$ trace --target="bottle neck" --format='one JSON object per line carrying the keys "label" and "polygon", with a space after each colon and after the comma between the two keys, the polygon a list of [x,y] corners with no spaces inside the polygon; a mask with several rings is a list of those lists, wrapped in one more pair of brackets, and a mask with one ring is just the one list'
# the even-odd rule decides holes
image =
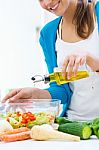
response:
{"label": "bottle neck", "polygon": [[44,77],[44,82],[46,83],[50,83],[48,82],[52,83],[50,82],[55,82],[55,78],[54,73],[50,73],[52,74],[46,75]]}
{"label": "bottle neck", "polygon": [[50,77],[50,82],[55,82],[56,80],[53,72],[52,74],[51,72]]}

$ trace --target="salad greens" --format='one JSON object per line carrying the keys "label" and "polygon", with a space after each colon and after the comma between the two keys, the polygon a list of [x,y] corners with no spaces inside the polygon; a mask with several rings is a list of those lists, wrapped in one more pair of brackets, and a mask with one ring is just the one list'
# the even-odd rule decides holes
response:
{"label": "salad greens", "polygon": [[25,113],[21,112],[11,112],[7,113],[7,115],[0,114],[0,118],[7,120],[13,128],[26,127],[31,128],[35,125],[50,124],[54,123],[54,121],[55,117],[51,114],[50,114],[43,112],[36,113],[28,112],[23,112]]}

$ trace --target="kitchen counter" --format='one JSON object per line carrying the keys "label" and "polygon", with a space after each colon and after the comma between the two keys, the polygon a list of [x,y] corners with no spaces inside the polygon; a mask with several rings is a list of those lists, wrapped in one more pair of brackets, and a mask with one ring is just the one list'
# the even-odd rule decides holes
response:
{"label": "kitchen counter", "polygon": [[28,150],[99,150],[99,139],[98,139],[93,136],[90,140],[82,140],[79,142],[73,142],[69,141],[71,142],[65,141],[38,141],[28,140],[15,142],[7,143],[0,143],[0,150],[23,150],[21,149]]}

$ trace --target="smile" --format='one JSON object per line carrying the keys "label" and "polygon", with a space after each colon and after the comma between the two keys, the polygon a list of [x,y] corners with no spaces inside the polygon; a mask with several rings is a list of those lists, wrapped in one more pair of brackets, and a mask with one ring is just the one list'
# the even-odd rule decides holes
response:
{"label": "smile", "polygon": [[60,1],[58,1],[58,3],[51,7],[50,6],[50,10],[56,10],[58,8]]}

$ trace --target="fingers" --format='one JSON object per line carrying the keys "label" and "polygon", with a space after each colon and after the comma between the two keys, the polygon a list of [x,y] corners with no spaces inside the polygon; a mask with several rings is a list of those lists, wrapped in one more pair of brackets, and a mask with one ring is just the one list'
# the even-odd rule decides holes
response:
{"label": "fingers", "polygon": [[62,76],[65,77],[66,77],[66,69],[68,65],[69,60],[68,56],[67,59],[66,57],[62,67]]}
{"label": "fingers", "polygon": [[73,55],[66,57],[64,63],[63,62],[62,73],[63,77],[66,77],[66,71],[67,73],[67,79],[69,79],[73,76],[76,76],[79,66],[81,66],[85,64],[86,62],[86,57],[85,56],[81,57],[83,56],[78,56]]}
{"label": "fingers", "polygon": [[80,64],[81,66],[85,64],[86,62],[86,57],[85,56],[81,59]]}
{"label": "fingers", "polygon": [[23,94],[21,91],[14,96],[10,98],[9,97],[9,102],[18,102],[18,100],[22,98]]}
{"label": "fingers", "polygon": [[75,61],[75,64],[73,68],[74,76],[76,76],[80,63],[80,59],[82,58],[78,57]]}
{"label": "fingers", "polygon": [[14,90],[13,90],[10,92],[3,98],[2,103],[5,103],[7,100],[12,99],[16,99],[18,97],[15,95],[19,95],[17,94],[19,93],[21,89],[16,89]]}
{"label": "fingers", "polygon": [[70,79],[72,77],[74,64],[75,64],[75,58],[72,56],[71,55],[68,65],[68,67],[67,72],[68,70],[67,78]]}
{"label": "fingers", "polygon": [[3,99],[2,102],[4,103],[5,102],[10,98],[17,94],[17,90],[13,90],[7,94]]}

